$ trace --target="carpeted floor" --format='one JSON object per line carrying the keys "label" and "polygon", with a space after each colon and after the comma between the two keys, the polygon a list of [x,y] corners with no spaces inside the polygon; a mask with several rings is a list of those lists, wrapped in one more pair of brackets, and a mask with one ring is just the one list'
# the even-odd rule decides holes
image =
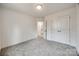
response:
{"label": "carpeted floor", "polygon": [[1,50],[1,55],[4,56],[76,56],[77,54],[76,48],[68,45],[59,43],[57,42],[51,41],[40,39],[33,39],[28,41],[27,41],[13,46],[5,48]]}

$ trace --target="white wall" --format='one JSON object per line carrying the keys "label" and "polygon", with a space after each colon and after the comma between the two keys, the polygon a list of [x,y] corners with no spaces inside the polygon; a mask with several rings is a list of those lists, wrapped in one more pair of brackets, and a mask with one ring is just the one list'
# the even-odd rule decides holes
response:
{"label": "white wall", "polygon": [[2,29],[2,25],[1,27],[2,23],[1,12],[1,8],[0,10],[0,48],[1,50],[1,45],[2,33],[1,35]]}
{"label": "white wall", "polygon": [[5,47],[13,45],[18,43],[23,42],[27,40],[32,39],[36,37],[36,19],[33,17],[25,14],[25,13],[14,11],[16,10],[11,10],[4,8],[2,8],[2,12],[3,20],[2,18],[3,22],[2,24],[3,28],[3,37],[2,41],[1,45],[2,43],[2,48]]}
{"label": "white wall", "polygon": [[[51,40],[61,42],[58,40],[56,40],[52,38],[53,33],[52,26],[52,20],[55,20],[57,17],[68,16],[70,17],[70,37],[69,42],[70,40],[70,45],[76,46],[76,8],[74,7],[72,8],[66,9],[55,13],[47,16],[46,15],[45,20],[47,20],[47,28],[48,40]],[[63,43],[63,42],[62,41],[62,43]]]}
{"label": "white wall", "polygon": [[77,48],[79,53],[79,5],[76,5],[76,9],[77,17],[77,25],[76,23],[77,27],[77,42],[76,40],[77,46],[76,45]]}

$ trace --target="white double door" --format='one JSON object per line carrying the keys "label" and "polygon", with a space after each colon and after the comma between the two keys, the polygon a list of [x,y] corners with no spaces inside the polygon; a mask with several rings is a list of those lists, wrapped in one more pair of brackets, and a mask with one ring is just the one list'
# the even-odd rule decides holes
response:
{"label": "white double door", "polygon": [[70,27],[69,23],[70,19],[69,21],[69,16],[64,16],[66,17],[60,17],[47,20],[47,39],[50,40],[59,42],[69,44],[69,40],[70,42],[69,38],[69,34],[70,30],[69,27]]}

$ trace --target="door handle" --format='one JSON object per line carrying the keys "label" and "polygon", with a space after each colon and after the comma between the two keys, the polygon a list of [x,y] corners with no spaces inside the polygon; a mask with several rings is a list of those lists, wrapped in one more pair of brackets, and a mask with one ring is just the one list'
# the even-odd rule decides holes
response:
{"label": "door handle", "polygon": [[61,30],[56,31],[59,32],[61,32]]}

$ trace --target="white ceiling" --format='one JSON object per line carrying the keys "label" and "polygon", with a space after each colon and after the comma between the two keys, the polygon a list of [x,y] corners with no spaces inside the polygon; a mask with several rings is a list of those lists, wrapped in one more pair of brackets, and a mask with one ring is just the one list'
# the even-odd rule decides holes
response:
{"label": "white ceiling", "polygon": [[44,5],[44,8],[40,11],[36,9],[35,8],[35,4],[37,3],[10,3],[8,4],[2,4],[4,7],[12,9],[23,12],[30,15],[37,17],[43,17],[50,14],[54,13],[58,11],[60,11],[64,9],[71,8],[69,7],[74,7],[76,5],[73,3],[46,3],[42,4]]}

